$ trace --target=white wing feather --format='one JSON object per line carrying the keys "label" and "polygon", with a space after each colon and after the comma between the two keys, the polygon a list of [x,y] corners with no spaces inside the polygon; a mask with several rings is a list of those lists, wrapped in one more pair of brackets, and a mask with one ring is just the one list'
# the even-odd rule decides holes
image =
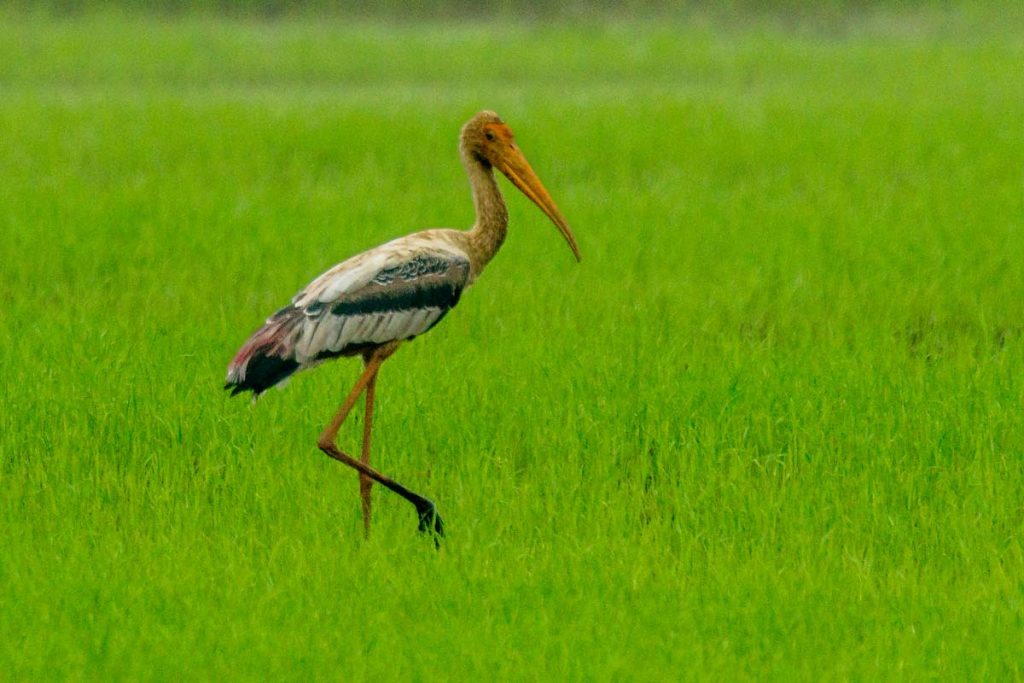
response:
{"label": "white wing feather", "polygon": [[[295,339],[295,359],[303,366],[316,363],[326,355],[344,352],[346,348],[366,344],[379,344],[411,338],[429,330],[452,306],[435,305],[336,314],[332,307],[356,300],[372,291],[387,295],[388,286],[374,281],[383,272],[412,263],[414,259],[435,258],[451,265],[444,275],[446,285],[458,293],[469,283],[469,258],[454,246],[420,235],[412,235],[392,241],[340,263],[318,277],[292,299],[292,306],[305,311],[305,318],[299,325]],[[416,281],[416,275],[404,279],[396,278],[395,286]]]}

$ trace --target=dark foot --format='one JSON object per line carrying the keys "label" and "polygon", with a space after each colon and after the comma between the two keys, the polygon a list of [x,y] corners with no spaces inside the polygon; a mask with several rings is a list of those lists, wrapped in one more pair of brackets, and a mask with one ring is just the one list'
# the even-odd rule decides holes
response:
{"label": "dark foot", "polygon": [[439,545],[438,539],[444,536],[443,523],[442,519],[437,513],[434,503],[424,498],[421,502],[416,504],[417,511],[419,518],[419,524],[418,528],[420,532],[432,534],[434,536],[435,544]]}

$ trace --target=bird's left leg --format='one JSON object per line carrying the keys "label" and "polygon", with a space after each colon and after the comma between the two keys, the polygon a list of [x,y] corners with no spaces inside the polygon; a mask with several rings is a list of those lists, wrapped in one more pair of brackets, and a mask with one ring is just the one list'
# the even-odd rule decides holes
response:
{"label": "bird's left leg", "polygon": [[[365,416],[363,428],[363,438],[361,454],[361,462],[368,466],[370,462],[370,456],[373,412],[376,380],[379,369],[379,363],[377,367],[371,374],[367,382],[365,390]],[[364,533],[368,537],[370,532],[372,511],[371,494],[373,480],[365,474],[360,473],[359,477],[364,527]],[[367,356],[364,360],[366,367],[370,365],[372,356]]]}

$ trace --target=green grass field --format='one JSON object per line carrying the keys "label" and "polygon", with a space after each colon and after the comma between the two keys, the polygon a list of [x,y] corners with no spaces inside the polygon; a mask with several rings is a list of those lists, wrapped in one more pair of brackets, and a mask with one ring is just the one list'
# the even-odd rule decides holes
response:
{"label": "green grass field", "polygon": [[[690,15],[686,21],[380,25],[301,17],[281,21],[0,14],[0,670],[8,680],[827,680],[1018,679],[1024,676],[1024,18],[1019,11],[918,10],[795,20]],[[473,210],[455,146],[461,122],[483,107],[502,113],[581,241],[580,266],[543,215],[502,180],[512,217],[509,241],[478,283],[439,328],[400,351],[381,371],[374,463],[438,503],[450,533],[440,552],[418,534],[411,506],[377,488],[374,535],[362,539],[356,476],[319,452],[314,442],[359,371],[357,361],[330,363],[251,405],[221,392],[225,365],[248,334],[315,275],[350,254],[416,228],[470,225]],[[358,447],[360,419],[342,429],[342,447]]]}

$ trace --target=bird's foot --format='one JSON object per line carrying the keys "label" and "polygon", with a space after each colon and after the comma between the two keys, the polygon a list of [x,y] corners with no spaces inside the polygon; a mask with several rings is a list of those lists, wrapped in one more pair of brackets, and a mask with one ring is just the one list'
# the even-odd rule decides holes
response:
{"label": "bird's foot", "polygon": [[416,507],[419,518],[418,530],[423,533],[427,533],[432,535],[437,546],[439,547],[439,539],[444,537],[444,527],[442,518],[437,514],[435,503],[423,498],[421,502],[416,503]]}

